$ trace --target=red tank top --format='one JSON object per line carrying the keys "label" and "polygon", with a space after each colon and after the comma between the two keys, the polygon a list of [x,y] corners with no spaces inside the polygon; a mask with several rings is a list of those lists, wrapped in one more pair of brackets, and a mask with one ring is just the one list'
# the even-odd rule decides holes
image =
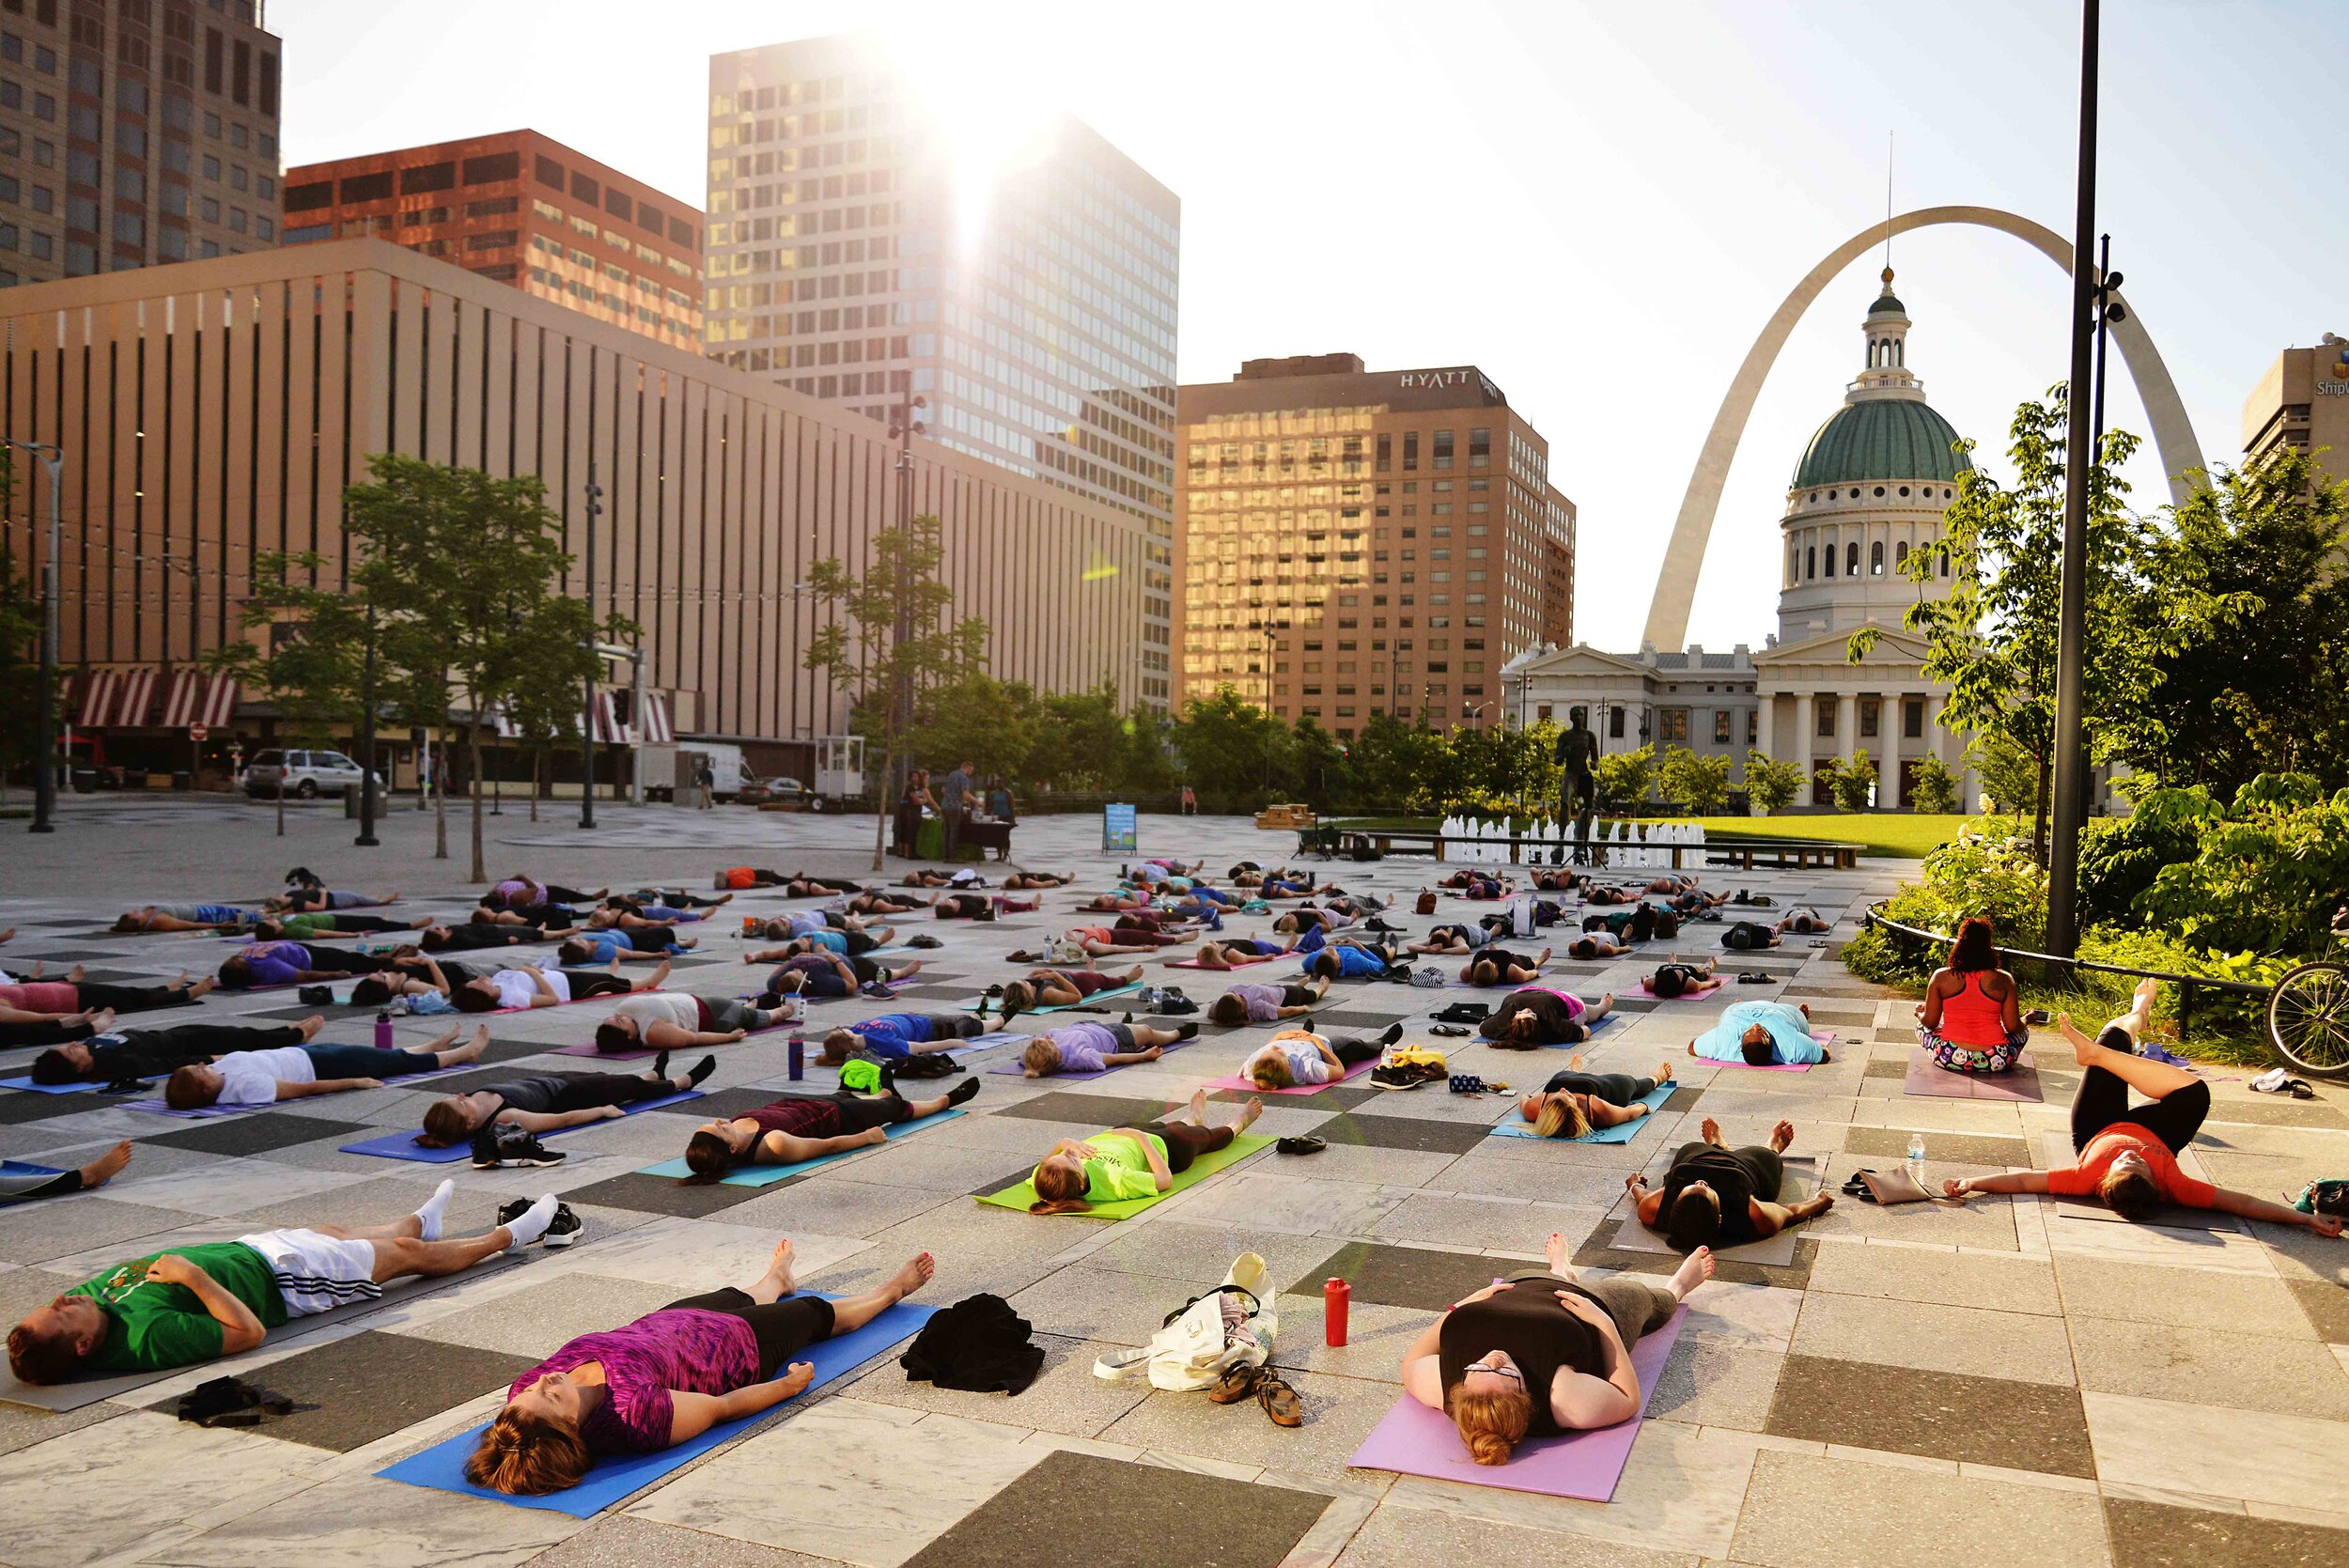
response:
{"label": "red tank top", "polygon": [[2003,1020],[2003,1001],[1987,995],[1981,986],[1982,974],[1992,971],[1969,971],[1964,976],[1960,991],[1943,1000],[1938,1036],[1949,1043],[1984,1048],[2000,1046],[2007,1040]]}

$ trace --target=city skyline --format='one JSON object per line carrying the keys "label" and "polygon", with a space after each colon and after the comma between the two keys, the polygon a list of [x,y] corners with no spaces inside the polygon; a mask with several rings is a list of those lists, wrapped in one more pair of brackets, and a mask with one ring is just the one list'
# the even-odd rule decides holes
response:
{"label": "city skyline", "polygon": [[[1553,441],[1553,475],[1582,509],[1577,635],[1601,646],[1633,646],[1695,450],[1743,351],[1787,287],[1825,249],[1883,216],[1888,131],[1898,210],[1957,201],[1999,206],[2067,230],[2077,50],[2070,13],[2015,4],[1974,8],[1961,30],[1938,14],[1807,7],[1797,30],[1739,7],[1465,8],[1428,25],[1400,8],[1264,13],[1206,8],[1143,48],[1134,26],[1049,5],[995,32],[919,5],[879,33],[925,61],[961,60],[1000,76],[1007,103],[1044,92],[1159,178],[1186,203],[1181,380],[1220,379],[1242,359],[1349,349],[1376,365],[1481,363]],[[2298,193],[2322,188],[2324,137],[2305,133],[2349,50],[2349,19],[2308,7],[2187,8],[2108,6],[2100,207],[2134,302],[2155,332],[2212,462],[2239,456],[2241,405],[2279,349],[2341,326],[2324,313],[2328,260],[2349,247],[2349,218]],[[531,124],[690,202],[702,188],[708,56],[842,29],[843,17],[820,6],[705,6],[690,39],[639,38],[629,52],[626,115],[595,90],[617,8],[580,5],[555,24],[455,0],[390,19],[282,0],[268,14],[288,47],[288,163]],[[1922,314],[1936,401],[1996,474],[2014,405],[2062,378],[2065,284],[2057,270],[2006,237],[1942,229],[1895,241],[1905,297]],[[1768,625],[1780,510],[1795,457],[1834,403],[1878,259],[1872,255],[1836,281],[1797,331],[1763,394],[1730,480],[1690,621],[1691,640],[1726,645]],[[1271,147],[1311,162],[1329,125],[1376,189],[1506,215],[1474,252],[1333,217],[1263,161]],[[497,64],[511,45],[550,62],[520,95]],[[2239,107],[2220,124],[2176,114],[2181,98],[2223,97]],[[2130,470],[2140,505],[2167,498],[2151,449]],[[2109,398],[2115,423],[2145,429],[2125,378]],[[473,40],[462,54],[421,42],[456,32]],[[2183,222],[2200,205],[2237,221]],[[390,88],[355,103],[357,78]]]}

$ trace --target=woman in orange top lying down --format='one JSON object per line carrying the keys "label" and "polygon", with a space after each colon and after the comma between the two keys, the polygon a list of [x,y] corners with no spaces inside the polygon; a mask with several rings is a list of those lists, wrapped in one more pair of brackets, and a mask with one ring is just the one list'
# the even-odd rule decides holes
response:
{"label": "woman in orange top lying down", "polygon": [[[2186,1149],[2211,1109],[2209,1085],[2183,1068],[2136,1054],[2136,1038],[2148,1027],[2157,983],[2149,977],[2139,985],[2132,1012],[2114,1019],[2092,1041],[2063,1014],[2057,1020],[2085,1072],[2072,1110],[2072,1137],[2079,1159],[2071,1168],[1947,1180],[1944,1194],[1960,1201],[1974,1193],[2042,1193],[2103,1200],[2125,1219],[2149,1220],[2163,1203],[2214,1209],[2338,1237],[2344,1226],[2340,1217],[2312,1214],[2195,1179],[2182,1172],[2176,1156]],[[2127,1104],[2131,1087],[2151,1097],[2134,1109]]]}

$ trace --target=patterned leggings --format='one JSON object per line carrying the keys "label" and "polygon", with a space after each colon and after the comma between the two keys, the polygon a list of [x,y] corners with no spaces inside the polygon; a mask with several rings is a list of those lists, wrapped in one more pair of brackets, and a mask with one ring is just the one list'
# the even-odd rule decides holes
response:
{"label": "patterned leggings", "polygon": [[1937,1032],[1920,1026],[1920,1042],[1937,1065],[1946,1070],[1964,1073],[2005,1073],[2016,1065],[2029,1040],[2029,1029],[2017,1029],[1999,1045],[1988,1048],[1960,1044],[1944,1040]]}

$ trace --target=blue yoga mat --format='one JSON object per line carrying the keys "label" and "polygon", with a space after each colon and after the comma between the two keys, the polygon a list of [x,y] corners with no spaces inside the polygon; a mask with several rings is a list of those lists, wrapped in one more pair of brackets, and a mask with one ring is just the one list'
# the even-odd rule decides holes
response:
{"label": "blue yoga mat", "polygon": [[[791,1164],[761,1165],[737,1171],[721,1179],[720,1185],[761,1187],[805,1172],[863,1151],[860,1148]],[[894,1141],[922,1128],[965,1114],[957,1107],[923,1118],[886,1126],[884,1129],[887,1140]],[[638,1173],[681,1179],[693,1174],[681,1157],[643,1169]]]}
{"label": "blue yoga mat", "polygon": [[[1628,1142],[1648,1119],[1643,1117],[1622,1123],[1610,1127],[1596,1129],[1579,1138],[1561,1141],[1616,1144]],[[1531,1125],[1513,1120],[1497,1125],[1490,1129],[1491,1135],[1529,1139],[1539,1137]],[[1677,1085],[1666,1081],[1642,1097],[1652,1113],[1660,1110]]]}
{"label": "blue yoga mat", "polygon": [[[463,1464],[485,1427],[476,1426],[374,1473],[415,1486],[470,1496],[514,1506],[588,1518],[735,1436],[775,1411],[792,1408],[795,1402],[787,1401],[770,1410],[715,1426],[698,1437],[658,1452],[601,1458],[580,1485],[548,1496],[514,1496],[477,1487],[464,1480]],[[798,1357],[816,1368],[811,1389],[795,1403],[917,1334],[936,1309],[899,1302],[851,1333],[817,1343]]]}
{"label": "blue yoga mat", "polygon": [[28,1076],[0,1079],[0,1088],[18,1091],[54,1094],[87,1093],[99,1087],[98,1083],[86,1081],[72,1081],[63,1084],[39,1084]]}
{"label": "blue yoga mat", "polygon": [[[423,1163],[449,1163],[471,1157],[471,1143],[448,1147],[429,1147],[416,1142],[417,1133],[403,1129],[339,1146],[339,1151]],[[634,1103],[621,1109],[628,1115],[687,1102],[704,1096],[697,1089]],[[582,1128],[567,1127],[538,1136],[551,1138]],[[593,1122],[583,1126],[603,1126],[603,1122]]]}
{"label": "blue yoga mat", "polygon": [[[1075,1003],[1066,1004],[1047,1004],[1024,1009],[1018,1017],[1037,1016],[1079,1009],[1112,998],[1132,994],[1143,988],[1145,982],[1137,980],[1119,986],[1096,992]],[[998,997],[976,997],[960,1003],[961,1011],[977,1012],[984,1005],[988,1012],[1000,1012],[1002,998]]]}

